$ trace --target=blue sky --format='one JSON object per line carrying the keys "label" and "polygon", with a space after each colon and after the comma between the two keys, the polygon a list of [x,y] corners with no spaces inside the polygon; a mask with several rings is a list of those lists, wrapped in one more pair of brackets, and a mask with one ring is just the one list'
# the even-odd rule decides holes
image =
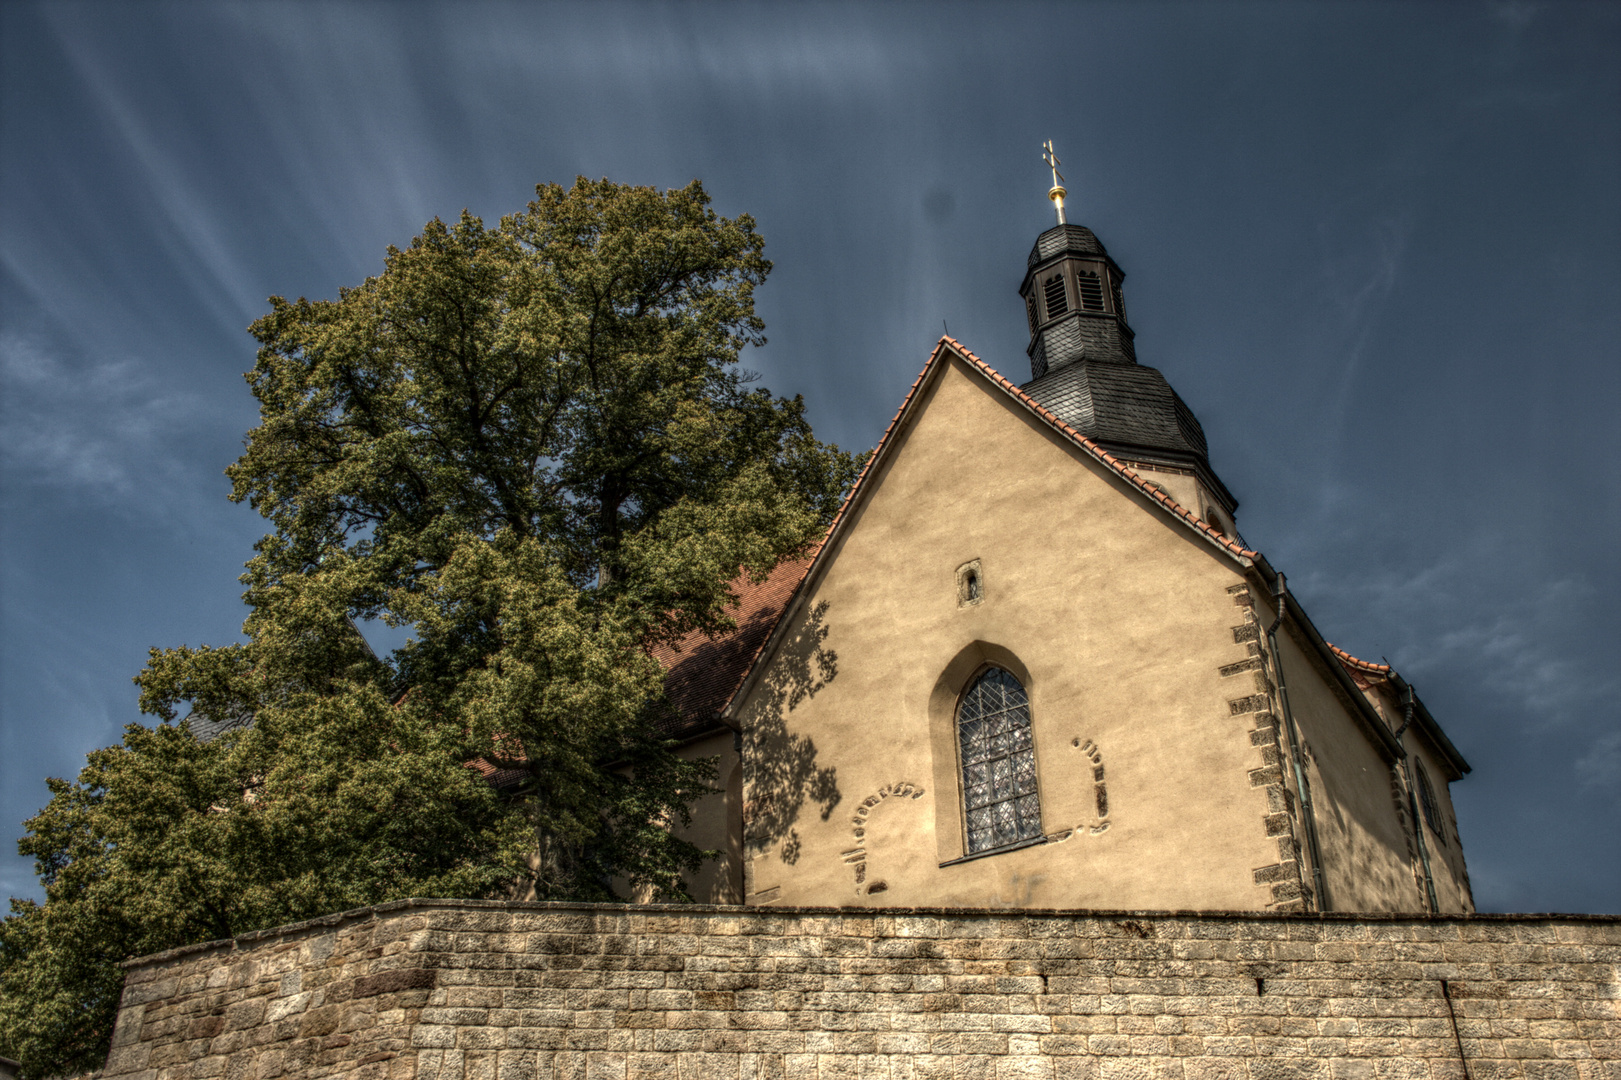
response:
{"label": "blue sky", "polygon": [[[522,206],[536,184],[586,175],[664,187],[702,178],[723,214],[754,213],[777,267],[758,299],[771,341],[746,360],[776,392],[804,394],[819,435],[855,449],[874,444],[943,327],[1017,381],[1028,377],[1018,286],[1033,237],[1052,221],[1038,145],[1051,137],[1065,161],[1071,219],[1092,226],[1123,268],[1140,361],[1161,369],[1203,420],[1214,466],[1240,500],[1239,529],[1282,570],[1324,634],[1357,655],[1396,663],[1476,769],[1453,789],[1478,903],[1484,910],[1621,912],[1621,422],[1621,7],[1613,4],[512,5],[469,3],[12,3],[0,7],[0,832],[13,836],[47,798],[43,777],[69,774],[137,717],[132,683],[149,647],[236,640],[244,613],[236,577],[262,522],[229,501],[223,472],[257,414],[242,378],[254,356],[245,328],[272,295],[325,297],[380,270],[384,248],[465,207],[490,219]],[[0,849],[0,895],[38,895],[28,862]]]}

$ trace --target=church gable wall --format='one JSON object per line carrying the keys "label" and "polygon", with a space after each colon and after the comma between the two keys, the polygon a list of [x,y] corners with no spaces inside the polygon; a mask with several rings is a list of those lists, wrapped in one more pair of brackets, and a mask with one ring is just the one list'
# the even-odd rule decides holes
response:
{"label": "church gable wall", "polygon": [[[1255,881],[1255,869],[1279,863],[1277,839],[1268,835],[1267,794],[1250,776],[1262,762],[1252,737],[1253,719],[1231,710],[1232,683],[1222,669],[1248,657],[1231,588],[1242,581],[1238,566],[1148,506],[1124,481],[1025,412],[954,359],[922,393],[836,543],[738,712],[746,733],[747,897],[749,903],[1254,908],[1274,902],[1272,884]],[[1011,670],[1028,689],[1045,844],[967,860],[953,719],[957,698],[985,663]],[[980,596],[964,598],[960,569],[978,561]]]}

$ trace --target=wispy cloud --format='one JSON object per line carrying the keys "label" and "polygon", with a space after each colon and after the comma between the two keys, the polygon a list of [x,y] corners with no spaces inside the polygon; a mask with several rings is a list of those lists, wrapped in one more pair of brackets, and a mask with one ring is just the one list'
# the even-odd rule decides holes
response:
{"label": "wispy cloud", "polygon": [[[1370,572],[1307,574],[1302,591],[1333,611],[1362,613],[1351,633],[1378,633],[1377,645],[1351,640],[1335,642],[1373,660],[1385,653],[1403,675],[1418,682],[1433,673],[1467,673],[1527,729],[1558,727],[1595,718],[1621,691],[1621,675],[1594,665],[1594,653],[1567,639],[1573,627],[1587,625],[1583,609],[1595,596],[1592,584],[1576,576],[1534,580],[1515,587],[1516,554],[1502,540],[1482,538],[1463,543],[1425,565]],[[1498,587],[1482,590],[1481,581],[1494,581]]]}
{"label": "wispy cloud", "polygon": [[1575,762],[1575,772],[1578,780],[1584,790],[1592,790],[1608,794],[1613,798],[1621,798],[1621,731],[1612,731],[1595,739],[1587,753]]}
{"label": "wispy cloud", "polygon": [[[1377,201],[1366,191],[1318,222],[1322,294],[1337,323],[1338,345],[1332,387],[1324,399],[1328,414],[1324,432],[1328,446],[1335,451],[1344,443],[1367,350],[1381,329],[1382,315],[1397,285],[1415,226],[1416,214],[1401,208],[1405,194],[1393,174],[1370,185],[1378,194]],[[1324,461],[1339,466],[1338,453],[1330,453]],[[1400,167],[1386,170],[1392,174],[1404,172]]]}
{"label": "wispy cloud", "polygon": [[1502,0],[1488,5],[1488,12],[1493,21],[1497,22],[1517,33],[1523,31],[1539,13],[1539,5],[1521,0]]}
{"label": "wispy cloud", "polygon": [[237,331],[257,312],[262,300],[247,284],[252,279],[242,254],[225,241],[223,223],[207,212],[207,204],[188,169],[162,136],[157,117],[134,106],[135,95],[117,81],[115,70],[84,36],[60,28],[57,43],[72,63],[78,78],[104,114],[108,127],[116,133],[137,171],[128,182],[140,184],[149,203],[161,209],[165,227],[156,234],[170,251],[172,265],[186,276],[195,293],[212,300],[213,314],[226,330]]}
{"label": "wispy cloud", "polygon": [[152,491],[188,489],[172,480],[190,479],[194,467],[185,461],[175,444],[204,412],[202,398],[153,379],[139,362],[123,359],[70,365],[36,340],[9,331],[0,335],[0,386],[4,386],[4,404],[0,411],[0,457],[9,483],[47,486],[133,507],[145,504],[162,513],[174,507],[151,504]]}

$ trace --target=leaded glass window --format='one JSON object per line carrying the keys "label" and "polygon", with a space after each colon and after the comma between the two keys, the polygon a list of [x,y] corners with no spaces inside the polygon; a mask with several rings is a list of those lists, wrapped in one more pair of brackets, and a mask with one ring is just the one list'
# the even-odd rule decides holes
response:
{"label": "leaded glass window", "polygon": [[957,720],[967,832],[967,850],[970,854],[1002,847],[1042,836],[1028,697],[1018,680],[1002,668],[990,667],[978,676],[962,699],[958,709]]}

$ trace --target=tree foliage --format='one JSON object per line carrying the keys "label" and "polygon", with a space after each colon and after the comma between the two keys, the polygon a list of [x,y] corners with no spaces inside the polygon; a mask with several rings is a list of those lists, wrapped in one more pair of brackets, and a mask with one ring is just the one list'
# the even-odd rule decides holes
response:
{"label": "tree foliage", "polygon": [[[705,854],[670,832],[710,781],[710,764],[679,758],[658,724],[668,715],[651,646],[694,630],[724,632],[739,570],[757,579],[819,534],[854,476],[858,460],[814,438],[799,403],[754,387],[736,365],[742,348],[764,342],[752,295],[770,269],[751,218],[716,216],[700,184],[665,192],[579,179],[572,189],[543,185],[527,208],[490,228],[474,216],[429,224],[407,249],[389,249],[383,273],[326,301],[280,299],[250,328],[261,347],[248,380],[262,412],[230,474],[234,493],[272,523],[246,567],[244,644],[156,651],[136,681],[154,729],[131,724],[121,745],[95,752],[75,783],[51,780],[52,802],[30,822],[20,849],[35,857],[47,902],[18,902],[0,930],[0,1049],[39,1075],[100,1066],[115,1009],[120,958],[407,895],[608,899],[626,891],[678,899]],[[355,628],[374,620],[411,630],[406,645],[379,659]],[[192,737],[191,721],[253,720],[211,742]],[[497,792],[468,762],[501,768],[512,781]]]}

